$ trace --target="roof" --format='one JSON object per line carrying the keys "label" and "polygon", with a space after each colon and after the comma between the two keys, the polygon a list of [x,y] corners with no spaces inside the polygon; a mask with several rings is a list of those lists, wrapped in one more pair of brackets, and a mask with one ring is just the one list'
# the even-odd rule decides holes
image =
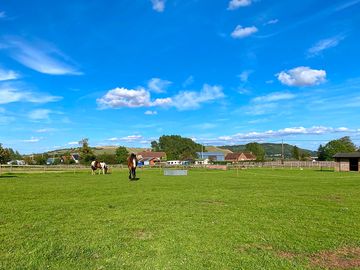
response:
{"label": "roof", "polygon": [[201,156],[201,155],[205,156],[203,155],[210,156],[208,155],[215,156],[224,156],[224,153],[222,152],[197,152],[197,155]]}
{"label": "roof", "polygon": [[143,151],[145,152],[140,152],[137,154],[142,156],[142,158],[161,158],[166,157],[166,153],[164,152],[159,152]]}
{"label": "roof", "polygon": [[333,158],[360,158],[360,152],[352,152],[348,153],[338,153],[333,156]]}
{"label": "roof", "polygon": [[250,160],[252,159],[256,159],[256,156],[250,152],[239,152],[237,153],[230,153],[226,155],[225,160],[230,160],[237,159],[243,154],[246,158]]}

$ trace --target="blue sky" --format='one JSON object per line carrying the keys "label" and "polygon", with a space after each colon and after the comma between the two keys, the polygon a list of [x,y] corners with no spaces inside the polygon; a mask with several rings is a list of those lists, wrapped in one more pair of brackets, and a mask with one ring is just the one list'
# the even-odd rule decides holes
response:
{"label": "blue sky", "polygon": [[119,145],[148,147],[151,141],[164,134],[179,134],[209,145],[242,144],[250,141],[271,142],[283,141],[313,149],[331,139],[347,135],[351,136],[356,144],[360,145],[360,123],[358,119],[360,102],[360,0],[304,1],[236,0],[165,0],[144,0],[102,1],[98,0],[46,1],[15,1],[5,0],[0,3],[0,142],[24,153],[40,152],[53,149],[74,146],[82,138],[88,137],[91,145]]}

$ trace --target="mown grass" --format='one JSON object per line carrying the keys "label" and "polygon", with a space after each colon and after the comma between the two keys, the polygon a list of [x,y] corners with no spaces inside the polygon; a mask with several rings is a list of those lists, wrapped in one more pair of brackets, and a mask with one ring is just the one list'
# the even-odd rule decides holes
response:
{"label": "mown grass", "polygon": [[299,170],[269,170],[261,169],[239,171],[239,175],[234,171],[190,171],[188,177],[164,177],[156,170],[139,171],[140,181],[128,181],[126,171],[93,176],[88,173],[29,174],[7,175],[0,178],[0,269],[320,269],[325,266],[314,264],[312,258],[321,252],[360,246],[360,174]]}

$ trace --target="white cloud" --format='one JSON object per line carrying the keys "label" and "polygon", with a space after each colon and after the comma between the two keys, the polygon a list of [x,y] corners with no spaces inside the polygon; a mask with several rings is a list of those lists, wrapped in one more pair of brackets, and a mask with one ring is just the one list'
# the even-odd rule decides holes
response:
{"label": "white cloud", "polygon": [[292,99],[296,97],[294,94],[285,92],[274,92],[267,95],[257,97],[252,100],[254,102],[273,102],[277,101],[286,100]]}
{"label": "white cloud", "polygon": [[72,146],[79,145],[79,142],[77,141],[71,141],[73,142],[68,142],[67,144]]}
{"label": "white cloud", "polygon": [[28,116],[30,119],[35,120],[48,120],[49,118],[49,114],[53,112],[52,111],[47,109],[37,109],[32,111],[31,111]]}
{"label": "white cloud", "polygon": [[5,70],[0,68],[0,81],[13,80],[17,79],[21,76],[19,74],[14,71],[10,70]]}
{"label": "white cloud", "polygon": [[76,69],[73,65],[72,61],[63,53],[57,49],[53,45],[40,41],[30,43],[20,38],[16,37],[8,37],[5,42],[10,52],[10,56],[20,63],[29,68],[37,71],[41,73],[53,75],[81,75],[82,73]]}
{"label": "white cloud", "polygon": [[21,141],[23,142],[28,143],[36,143],[40,141],[40,138],[31,137],[31,139],[27,139]]}
{"label": "white cloud", "polygon": [[180,110],[199,108],[201,103],[210,102],[220,98],[225,97],[221,86],[212,86],[205,84],[200,92],[190,91],[183,91],[173,97],[159,98],[151,100],[150,92],[142,88],[135,90],[123,88],[116,88],[109,91],[101,98],[96,99],[100,109],[129,107],[129,108],[162,106],[163,107],[175,107]]}
{"label": "white cloud", "polygon": [[247,37],[257,32],[258,32],[258,30],[255,26],[247,27],[242,27],[241,25],[237,25],[233,32],[231,34],[232,37],[236,39],[239,39]]}
{"label": "white cloud", "polygon": [[330,127],[318,126],[314,126],[309,128],[301,127],[292,127],[276,130],[270,130],[262,132],[258,132],[238,133],[234,135],[228,136],[221,136],[217,138],[218,141],[229,142],[235,143],[240,141],[249,140],[263,140],[271,138],[280,138],[288,136],[299,135],[318,135],[338,133],[354,133],[358,131],[347,128],[345,127],[334,128]]}
{"label": "white cloud", "polygon": [[154,10],[158,12],[163,12],[165,9],[165,0],[151,0],[153,9]]}
{"label": "white cloud", "polygon": [[149,92],[142,88],[137,90],[128,89],[121,87],[123,88],[117,88],[110,90],[101,98],[97,99],[97,103],[101,109],[112,108],[117,108],[128,107],[133,108],[140,107],[163,106],[169,105],[172,101],[171,98],[158,98],[151,102],[150,96],[150,92]]}
{"label": "white cloud", "polygon": [[107,141],[111,141],[113,142],[118,141],[127,142],[131,142],[140,141],[144,139],[143,136],[139,135],[130,135],[128,136],[119,138],[115,137],[107,139]]}
{"label": "white cloud", "polygon": [[5,11],[0,11],[0,19],[5,18],[6,18],[6,14]]}
{"label": "white cloud", "polygon": [[158,114],[157,111],[155,111],[147,110],[147,112],[146,110],[144,114],[147,115],[157,115]]}
{"label": "white cloud", "polygon": [[29,91],[25,91],[18,89],[12,85],[4,84],[5,85],[0,85],[0,104],[6,104],[16,102],[44,103],[60,101],[63,98],[58,96],[53,96],[43,93],[38,93]]}
{"label": "white cloud", "polygon": [[335,47],[346,37],[343,36],[337,36],[321,40],[318,42],[307,51],[307,56],[310,57],[314,57],[322,53],[324,50]]}
{"label": "white cloud", "polygon": [[278,79],[282,84],[290,86],[311,86],[318,85],[325,82],[326,80],[326,72],[325,70],[321,70],[311,69],[308,67],[301,66],[296,68],[295,68],[288,71],[283,71],[276,75]]}
{"label": "white cloud", "polygon": [[234,10],[239,8],[242,7],[248,6],[252,4],[252,0],[232,0],[229,2],[228,9],[229,10]]}
{"label": "white cloud", "polygon": [[167,87],[173,83],[171,81],[163,80],[159,78],[152,78],[148,83],[148,89],[153,92],[158,93],[162,93],[166,92]]}
{"label": "white cloud", "polygon": [[223,98],[225,96],[223,92],[223,90],[221,86],[213,86],[206,84],[205,84],[200,92],[189,91],[185,91],[181,92],[173,98],[173,106],[174,106],[180,110],[194,109],[200,107],[201,103],[210,102],[220,98]]}

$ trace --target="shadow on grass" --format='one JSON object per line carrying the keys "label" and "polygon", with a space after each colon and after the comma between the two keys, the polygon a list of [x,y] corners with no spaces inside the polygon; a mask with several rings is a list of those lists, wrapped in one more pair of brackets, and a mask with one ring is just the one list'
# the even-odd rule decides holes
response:
{"label": "shadow on grass", "polygon": [[327,169],[329,170],[324,169],[322,170],[315,170],[315,172],[322,172],[327,173],[331,172],[332,173],[335,171],[333,170]]}
{"label": "shadow on grass", "polygon": [[137,181],[141,179],[139,178],[131,178],[133,179],[129,179],[129,181]]}
{"label": "shadow on grass", "polygon": [[0,178],[15,178],[19,176],[13,175],[0,175]]}

